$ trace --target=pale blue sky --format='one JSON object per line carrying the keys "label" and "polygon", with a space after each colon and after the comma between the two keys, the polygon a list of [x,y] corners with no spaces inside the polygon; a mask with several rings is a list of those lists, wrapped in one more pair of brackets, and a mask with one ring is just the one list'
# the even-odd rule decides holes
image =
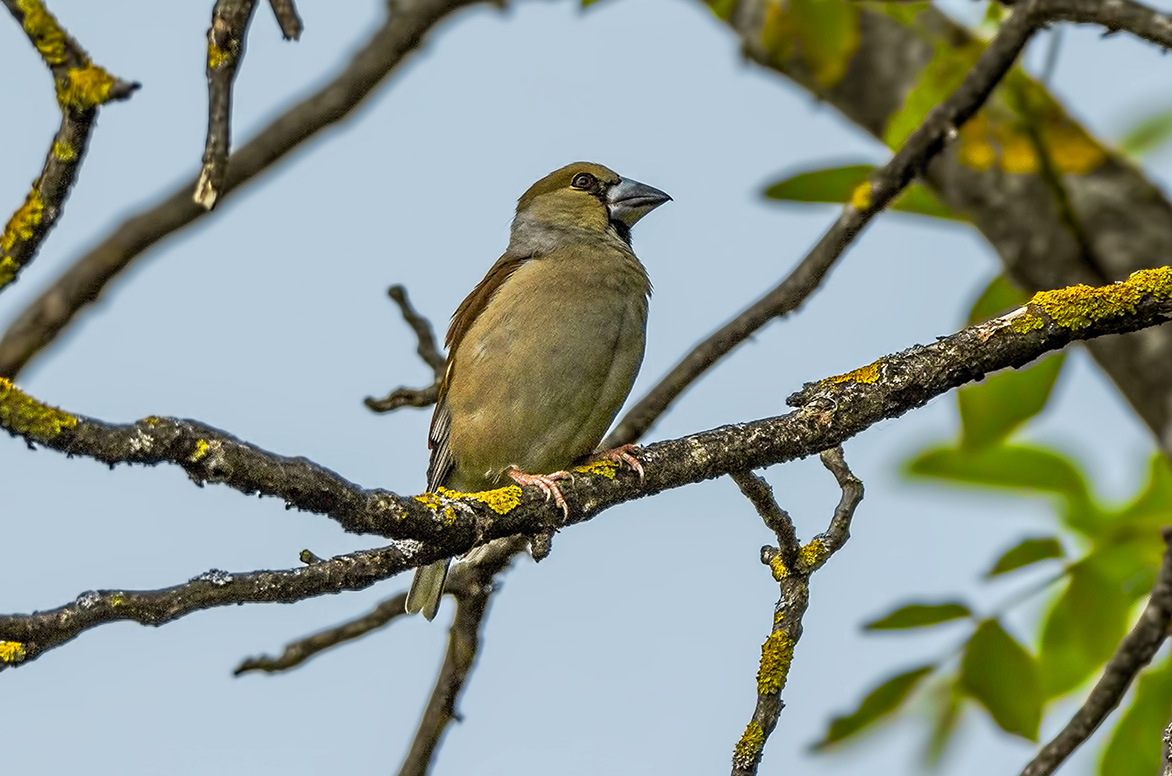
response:
{"label": "pale blue sky", "polygon": [[[224,203],[214,217],[149,253],[21,383],[41,399],[112,422],[159,414],[197,418],[278,453],[308,456],[363,485],[415,494],[425,484],[427,411],[370,415],[361,397],[429,379],[385,287],[403,282],[417,305],[439,327],[504,248],[514,201],[533,180],[574,159],[592,159],[669,192],[675,199],[637,225],[634,242],[656,285],[639,396],[690,346],[784,274],[834,218],[834,208],[766,204],[758,192],[783,174],[831,162],[884,161],[886,151],[789,83],[742,62],[735,39],[699,5],[658,0],[608,0],[583,13],[572,3],[521,3],[505,13],[481,6],[458,15],[351,120],[317,138],[289,164]],[[436,774],[722,773],[753,706],[758,648],[769,628],[777,588],[756,557],[771,537],[733,485],[722,479],[625,505],[559,535],[546,562],[520,561],[494,604],[480,661],[440,755]],[[442,653],[449,603],[434,624],[412,618],[282,676],[230,676],[238,660],[363,612],[407,583],[396,579],[370,590],[288,606],[252,606],[201,613],[155,630],[131,624],[104,626],[3,677],[5,761],[14,772],[61,774],[376,774],[397,770]],[[904,600],[964,595],[979,608],[1002,600],[1025,580],[977,584],[993,557],[1025,535],[1051,530],[1047,504],[910,485],[897,476],[899,462],[918,447],[954,434],[954,400],[950,396],[848,442],[846,456],[868,487],[849,545],[815,578],[806,626],[762,773],[907,773],[915,764],[924,726],[905,721],[839,755],[811,756],[805,748],[877,678],[953,650],[964,625],[919,638],[862,636],[859,624]],[[0,612],[54,607],[91,588],[156,588],[212,569],[295,567],[302,547],[323,556],[376,544],[377,538],[344,535],[332,521],[217,487],[195,488],[177,468],[107,468],[2,441],[4,563],[0,565]],[[871,228],[800,315],[769,327],[698,385],[651,432],[648,442],[783,412],[785,397],[802,384],[957,329],[973,296],[998,270],[992,251],[969,229],[886,215]],[[0,296],[0,326],[111,225],[198,169],[205,127],[204,35],[211,3],[55,0],[50,6],[103,66],[144,86],[131,101],[105,108],[63,221],[17,286]],[[306,30],[300,43],[284,44],[265,4],[258,9],[236,94],[235,137],[244,140],[307,87],[329,77],[382,14],[375,0],[338,5],[300,0]],[[1153,48],[1089,30],[1067,34],[1054,85],[1080,120],[1108,138],[1170,93],[1172,68]],[[1077,356],[1034,435],[1072,451],[1119,498],[1142,478],[1149,439],[1085,359]],[[37,170],[58,120],[49,77],[15,24],[0,18],[0,93],[6,107],[0,155],[0,210],[16,207]],[[838,494],[816,460],[766,473],[805,538],[823,529]],[[1034,751],[975,717],[947,765],[959,774],[1015,773]],[[1165,184],[1172,169],[1166,155],[1153,160],[1153,174]],[[961,4],[956,10],[975,19],[984,6]]]}

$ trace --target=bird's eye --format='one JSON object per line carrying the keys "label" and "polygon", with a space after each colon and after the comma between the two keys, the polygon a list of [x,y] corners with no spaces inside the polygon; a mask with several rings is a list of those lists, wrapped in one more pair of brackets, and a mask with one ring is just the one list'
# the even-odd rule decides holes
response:
{"label": "bird's eye", "polygon": [[573,188],[580,189],[588,189],[595,185],[596,179],[594,176],[588,173],[578,173],[573,179],[571,185]]}

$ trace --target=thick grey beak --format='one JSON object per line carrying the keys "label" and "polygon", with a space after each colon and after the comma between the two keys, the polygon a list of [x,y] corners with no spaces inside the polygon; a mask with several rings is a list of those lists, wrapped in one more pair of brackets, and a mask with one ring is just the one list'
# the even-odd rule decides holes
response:
{"label": "thick grey beak", "polygon": [[619,183],[611,187],[607,194],[607,203],[610,219],[623,222],[628,228],[632,226],[647,213],[671,199],[668,194],[651,186],[629,179],[622,179]]}

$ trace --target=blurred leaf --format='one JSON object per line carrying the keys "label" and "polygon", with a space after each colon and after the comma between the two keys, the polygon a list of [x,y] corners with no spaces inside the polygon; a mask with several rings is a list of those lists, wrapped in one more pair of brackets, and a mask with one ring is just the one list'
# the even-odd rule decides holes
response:
{"label": "blurred leaf", "polygon": [[1142,118],[1135,122],[1132,127],[1125,132],[1118,142],[1118,147],[1124,154],[1134,157],[1140,157],[1156,150],[1172,139],[1172,108],[1163,108]]}
{"label": "blurred leaf", "polygon": [[944,622],[971,616],[971,611],[962,604],[953,602],[938,604],[910,604],[899,608],[885,616],[864,625],[867,630],[881,630],[904,629],[929,626]]}
{"label": "blurred leaf", "polygon": [[959,689],[959,677],[955,677],[945,685],[940,687],[933,700],[934,711],[931,715],[931,731],[923,757],[925,767],[932,768],[936,767],[943,757],[960,721],[963,708],[961,704],[962,694]]}
{"label": "blurred leaf", "polygon": [[1002,275],[997,275],[985,288],[972,306],[967,323],[969,325],[982,322],[1023,304],[1028,300],[1029,296],[1015,287]]}
{"label": "blurred leaf", "polygon": [[1044,358],[1035,364],[1021,371],[1005,371],[988,377],[981,383],[965,387],[957,392],[962,424],[962,445],[967,448],[976,449],[988,446],[1005,439],[1024,423],[1042,410],[1045,406],[1064,363],[1065,354],[1059,353]]}
{"label": "blurred leaf", "polygon": [[1000,557],[986,576],[991,577],[1007,573],[1037,562],[1050,559],[1060,558],[1065,555],[1060,541],[1054,537],[1026,539],[1007,551]]}
{"label": "blurred leaf", "polygon": [[1161,736],[1169,718],[1169,700],[1172,696],[1172,662],[1166,657],[1163,665],[1146,671],[1139,679],[1134,697],[1120,718],[1104,750],[1098,772],[1102,776],[1151,776],[1160,772]]}
{"label": "blurred leaf", "polygon": [[1005,11],[1001,3],[994,0],[990,0],[987,4],[986,11],[982,21],[979,26],[980,31],[988,35],[996,33],[1004,16]]}
{"label": "blurred leaf", "polygon": [[1118,583],[1100,569],[1093,557],[1089,560],[1081,562],[1071,568],[1069,584],[1050,609],[1043,626],[1038,662],[1041,687],[1045,699],[1057,697],[1078,687],[1100,669],[1117,647],[1127,629],[1132,598]]}
{"label": "blurred leaf", "polygon": [[929,664],[891,677],[869,692],[855,711],[848,715],[833,719],[823,739],[814,745],[814,749],[822,749],[855,735],[863,730],[895,712],[917,686],[923,678],[932,672],[936,666]]}
{"label": "blurred leaf", "polygon": [[961,669],[961,687],[987,709],[993,719],[1004,731],[1035,742],[1042,714],[1042,697],[1039,689],[1035,664],[1031,655],[994,620],[986,620],[980,624],[966,646]]}
{"label": "blurred leaf", "polygon": [[911,476],[932,478],[987,487],[1017,489],[1055,494],[1063,497],[1067,508],[1065,518],[1070,526],[1085,531],[1104,520],[1103,514],[1092,501],[1085,481],[1076,464],[1060,454],[1041,448],[1025,445],[1000,445],[980,450],[963,450],[950,447],[930,448],[905,463],[905,473]]}
{"label": "blurred leaf", "polygon": [[1121,521],[1138,521],[1158,526],[1172,522],[1172,469],[1167,458],[1160,453],[1155,453],[1149,461],[1147,482],[1133,501],[1121,510],[1117,518]]}
{"label": "blurred leaf", "polygon": [[935,46],[933,59],[921,68],[916,82],[905,98],[904,104],[889,117],[883,139],[885,144],[894,149],[902,147],[909,136],[921,125],[931,109],[948,97],[959,85],[972,68],[985,47],[983,42],[973,40],[960,43],[951,40],[939,39]]}
{"label": "blurred leaf", "polygon": [[[875,168],[871,165],[852,165],[800,173],[769,186],[764,193],[767,198],[784,201],[841,204],[850,201],[855,190]],[[938,200],[929,190],[917,184],[912,184],[889,206],[890,210],[950,220],[965,220]]]}

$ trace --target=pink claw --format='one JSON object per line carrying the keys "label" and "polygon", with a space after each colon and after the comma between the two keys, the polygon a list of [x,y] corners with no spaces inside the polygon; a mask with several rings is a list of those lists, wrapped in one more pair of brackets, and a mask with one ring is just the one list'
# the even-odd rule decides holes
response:
{"label": "pink claw", "polygon": [[619,463],[625,464],[638,474],[641,482],[644,480],[644,469],[642,464],[631,454],[639,450],[639,446],[634,444],[626,444],[616,448],[594,454],[591,458],[595,460],[609,460]]}
{"label": "pink claw", "polygon": [[573,478],[568,471],[559,471],[549,474],[530,474],[522,472],[515,468],[510,468],[506,473],[513,481],[522,486],[537,486],[545,495],[546,502],[552,497],[556,505],[562,509],[565,518],[569,519],[569,508],[555,480]]}

